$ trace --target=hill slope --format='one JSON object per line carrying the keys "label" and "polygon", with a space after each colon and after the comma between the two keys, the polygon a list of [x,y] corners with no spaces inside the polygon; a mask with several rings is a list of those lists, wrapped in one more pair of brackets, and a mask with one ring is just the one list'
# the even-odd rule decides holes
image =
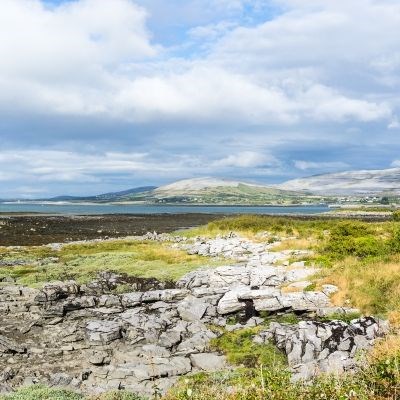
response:
{"label": "hill slope", "polygon": [[85,201],[102,202],[117,201],[130,200],[136,198],[140,198],[144,196],[148,193],[154,190],[157,186],[146,186],[142,187],[139,187],[117,192],[112,192],[91,196],[60,196],[54,197],[50,199],[45,199],[51,201]]}
{"label": "hill slope", "polygon": [[351,171],[318,175],[288,181],[276,186],[278,189],[287,190],[309,192],[320,194],[333,194],[352,195],[375,194],[400,194],[400,168],[391,168],[393,169],[375,170],[367,170]]}
{"label": "hill slope", "polygon": [[211,204],[255,204],[278,203],[286,203],[295,202],[299,193],[289,191],[285,191],[278,188],[237,181],[206,177],[204,178],[197,178],[178,181],[155,189],[152,194],[156,202],[173,203],[188,203]]}

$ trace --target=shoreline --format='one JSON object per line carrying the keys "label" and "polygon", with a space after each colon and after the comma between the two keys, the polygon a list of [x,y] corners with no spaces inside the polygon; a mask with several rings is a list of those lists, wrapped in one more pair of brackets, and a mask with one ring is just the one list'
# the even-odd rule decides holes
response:
{"label": "shoreline", "polygon": [[[73,241],[116,238],[120,237],[142,235],[148,232],[169,233],[177,230],[193,228],[216,220],[241,215],[239,214],[229,214],[182,213],[178,214],[108,214],[86,215],[73,215],[13,214],[0,214],[0,246],[33,246],[54,243],[64,243]],[[270,218],[283,218],[301,220],[311,220],[356,219],[368,222],[380,222],[389,220],[389,216],[375,215],[358,216],[349,215],[345,216],[332,214],[262,214]]]}

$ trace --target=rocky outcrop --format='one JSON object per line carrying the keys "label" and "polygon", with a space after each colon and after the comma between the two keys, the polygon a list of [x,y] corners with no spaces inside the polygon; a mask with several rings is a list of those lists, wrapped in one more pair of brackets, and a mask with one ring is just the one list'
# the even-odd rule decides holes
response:
{"label": "rocky outcrop", "polygon": [[[268,246],[230,235],[210,240],[197,239],[193,242],[175,239],[171,245],[186,248],[190,253],[231,258],[233,263],[215,268],[204,268],[187,274],[174,284],[103,273],[96,280],[82,286],[73,281],[49,283],[39,290],[13,285],[0,287],[0,368],[3,372],[1,376],[0,390],[9,390],[22,384],[38,383],[67,386],[88,393],[123,388],[147,395],[166,390],[182,375],[198,371],[211,371],[226,368],[225,357],[210,350],[210,341],[220,335],[221,330],[209,328],[216,325],[231,330],[263,324],[261,316],[294,312],[308,319],[334,312],[346,313],[352,311],[331,306],[329,297],[337,288],[326,284],[321,291],[304,291],[308,277],[315,273],[315,269],[305,267],[303,262],[289,264],[288,259],[295,251],[272,252]],[[384,332],[382,323],[373,319],[363,319],[348,325],[340,322],[324,323],[304,321],[295,326],[274,324],[254,339],[261,343],[271,339],[286,354],[295,377],[309,378],[317,371],[332,371],[338,364],[344,371],[354,365],[354,356],[358,350],[366,348]],[[122,282],[132,290],[120,295],[112,291]],[[149,234],[144,239],[166,241],[166,235]],[[235,325],[227,325],[227,320],[233,315],[241,322]],[[292,284],[295,292],[282,290]]]}
{"label": "rocky outcrop", "polygon": [[176,381],[177,377],[190,372],[217,368],[224,364],[223,357],[214,353],[208,354],[209,341],[218,335],[204,324],[216,316],[214,305],[190,294],[189,290],[180,288],[126,293],[119,295],[109,293],[93,294],[88,287],[78,285],[74,282],[58,282],[47,285],[40,290],[36,290],[19,287],[0,287],[0,303],[4,311],[0,316],[0,368],[12,366],[14,373],[4,375],[2,384],[8,388],[15,387],[27,382],[40,382],[51,385],[67,385],[88,393],[122,387],[150,395],[157,388],[164,390]]}
{"label": "rocky outcrop", "polygon": [[386,322],[370,317],[353,320],[349,323],[338,321],[323,322],[309,321],[302,321],[295,325],[288,325],[276,323],[271,323],[270,327],[254,338],[255,343],[265,343],[271,341],[277,345],[287,356],[289,366],[292,370],[294,380],[308,380],[320,373],[341,373],[345,371],[354,370],[362,360],[362,352],[369,349],[377,338],[384,336],[388,331],[388,326]]}

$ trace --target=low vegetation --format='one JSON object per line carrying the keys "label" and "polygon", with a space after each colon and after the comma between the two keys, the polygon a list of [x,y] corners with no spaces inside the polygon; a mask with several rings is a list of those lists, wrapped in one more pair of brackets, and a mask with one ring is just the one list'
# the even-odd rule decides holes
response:
{"label": "low vegetation", "polygon": [[91,397],[87,397],[69,390],[50,388],[41,385],[37,385],[19,389],[14,393],[6,395],[0,395],[0,400],[145,400],[144,398],[128,392],[122,391],[115,391]]}
{"label": "low vegetation", "polygon": [[[94,279],[99,272],[110,271],[126,274],[132,276],[147,278],[151,277],[163,281],[176,280],[186,273],[205,264],[204,258],[196,255],[189,255],[184,251],[173,248],[169,245],[150,241],[118,240],[112,241],[67,245],[57,252],[48,247],[28,247],[21,249],[0,248],[0,262],[3,266],[0,270],[0,279],[11,278],[16,280],[20,284],[31,286],[40,286],[45,282],[59,280],[74,279],[80,283],[84,283]],[[206,260],[210,266],[217,265],[220,261]]]}
{"label": "low vegetation", "polygon": [[215,350],[223,352],[227,357],[228,362],[233,365],[237,365],[242,367],[253,368],[263,365],[269,366],[282,367],[286,365],[285,358],[282,353],[278,351],[276,347],[271,344],[262,345],[254,343],[252,339],[260,328],[250,328],[231,332],[227,332],[212,342],[211,347]]}

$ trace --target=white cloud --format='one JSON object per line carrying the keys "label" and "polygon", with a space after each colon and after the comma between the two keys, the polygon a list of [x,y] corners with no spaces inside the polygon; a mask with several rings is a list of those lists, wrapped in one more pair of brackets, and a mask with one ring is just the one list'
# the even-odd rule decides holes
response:
{"label": "white cloud", "polygon": [[319,162],[300,160],[296,160],[295,159],[294,164],[297,169],[304,170],[314,169],[327,170],[332,170],[337,171],[337,170],[349,168],[349,165],[345,163],[337,161],[331,162]]}
{"label": "white cloud", "polygon": [[396,168],[400,167],[400,160],[395,160],[391,163],[391,167],[395,167]]}
{"label": "white cloud", "polygon": [[37,111],[78,114],[101,113],[106,110],[104,96],[110,95],[114,89],[118,91],[119,74],[117,70],[125,64],[154,57],[158,50],[150,42],[150,35],[146,27],[146,11],[130,0],[80,0],[66,3],[54,8],[45,7],[40,0],[2,0],[0,8],[0,107],[30,111]]}
{"label": "white cloud", "polygon": [[[4,174],[0,179],[4,180],[12,180],[24,177],[30,177],[40,182],[55,181],[60,182],[64,181],[67,182],[72,181],[77,182],[98,181],[98,175],[104,174],[129,173],[152,170],[153,172],[168,169],[167,164],[160,165],[147,159],[147,154],[141,153],[111,153],[93,154],[72,152],[56,150],[21,150],[17,151],[6,151],[0,152],[0,169],[5,172],[10,170],[13,174]],[[173,168],[172,163],[169,168]]]}
{"label": "white cloud", "polygon": [[192,38],[199,40],[214,40],[221,36],[221,35],[225,34],[235,27],[237,27],[237,23],[235,23],[228,21],[223,21],[215,24],[211,24],[202,26],[198,26],[194,28],[190,29],[189,34]]}
{"label": "white cloud", "polygon": [[[147,184],[156,183],[165,178],[170,180],[199,175],[219,175],[228,171],[235,168],[241,168],[250,171],[254,168],[267,166],[275,166],[279,163],[273,156],[250,151],[241,152],[216,161],[202,157],[191,157],[183,155],[170,155],[167,159],[144,153],[112,152],[99,153],[73,152],[58,150],[15,150],[11,151],[0,151],[0,181],[4,183],[26,182],[26,184],[18,184],[19,188],[32,187],[38,193],[45,192],[44,188],[50,184],[78,185],[82,184],[99,185],[109,178],[110,180],[122,179],[126,185],[134,185],[129,182],[139,176],[147,180]],[[10,193],[4,192],[5,188],[1,188],[0,193],[2,197],[13,197]],[[90,192],[90,187],[83,189],[86,194]],[[23,195],[28,194],[28,190],[23,189]],[[185,177],[181,172],[185,170]],[[31,182],[35,182],[34,187]]]}
{"label": "white cloud", "polygon": [[400,122],[398,118],[398,117],[395,116],[389,123],[388,125],[388,129],[399,129],[400,127]]}
{"label": "white cloud", "polygon": [[219,167],[226,167],[249,168],[253,168],[267,166],[276,165],[280,162],[273,156],[269,154],[264,154],[256,152],[250,151],[245,151],[237,154],[233,154],[221,159],[214,162],[212,166]]}
{"label": "white cloud", "polygon": [[[235,122],[245,124],[281,123],[286,124],[312,120],[342,122],[349,120],[368,122],[391,118],[393,103],[379,93],[372,93],[360,83],[354,88],[353,79],[341,79],[351,70],[359,69],[361,79],[379,74],[394,74],[393,67],[377,73],[376,67],[386,54],[399,53],[400,6],[388,0],[378,3],[368,0],[361,8],[358,0],[330,2],[313,0],[312,7],[296,1],[286,1],[287,12],[256,27],[232,29],[231,23],[222,21],[213,25],[194,28],[192,34],[222,37],[210,50],[208,57],[172,60],[160,46],[152,45],[146,25],[147,11],[130,0],[79,0],[48,9],[38,0],[4,0],[1,5],[0,22],[0,108],[46,113],[105,116],[136,122],[153,122],[163,117],[181,124],[190,120]],[[226,6],[225,0],[214,1],[213,6],[219,10]],[[236,10],[245,6],[246,0],[229,4]],[[192,11],[201,4],[190,4]]]}
{"label": "white cloud", "polygon": [[220,120],[224,118],[226,122],[239,120],[268,121],[279,121],[285,123],[295,122],[296,116],[292,112],[292,105],[283,92],[273,87],[263,87],[256,84],[244,76],[231,73],[221,68],[216,68],[210,65],[198,65],[181,74],[174,73],[164,76],[139,78],[131,83],[127,82],[117,99],[117,110],[123,110],[124,115],[136,120],[150,120],[160,117],[185,120],[191,119],[200,120]]}
{"label": "white cloud", "polygon": [[123,62],[130,62],[155,55],[156,51],[149,43],[149,34],[145,28],[146,16],[145,10],[137,6],[130,0],[113,0],[112,4],[107,0],[81,0],[70,2],[55,8],[47,8],[38,0],[1,0],[0,24],[2,28],[0,34],[0,72],[2,77],[25,79],[36,79],[50,84],[62,80],[83,84],[90,80],[92,74],[108,66],[119,65]]}

